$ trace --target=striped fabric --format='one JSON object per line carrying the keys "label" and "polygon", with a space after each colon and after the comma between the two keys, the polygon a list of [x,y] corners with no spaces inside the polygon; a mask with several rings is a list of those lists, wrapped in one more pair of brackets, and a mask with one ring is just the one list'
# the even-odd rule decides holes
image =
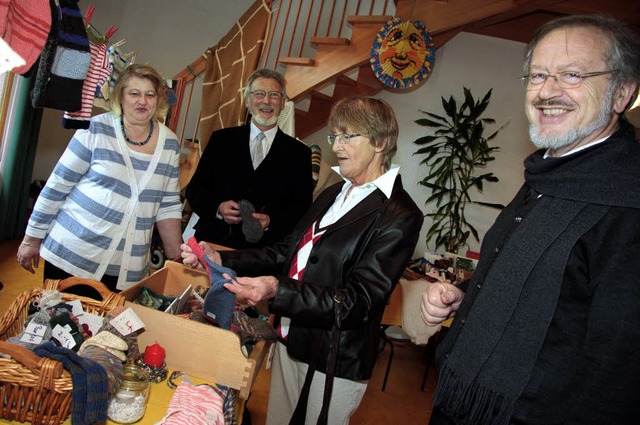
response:
{"label": "striped fabric", "polygon": [[[147,261],[153,228],[156,221],[181,218],[182,207],[179,196],[178,178],[179,144],[176,136],[165,126],[158,123],[160,134],[155,152],[147,161],[132,159],[119,126],[119,118],[110,112],[92,118],[89,129],[76,132],[48,180],[36,203],[26,231],[29,236],[44,239],[40,254],[44,259],[72,275],[99,280],[104,274],[119,276],[117,289],[124,289],[148,275]],[[139,182],[135,174],[142,172]]]}
{"label": "striped fabric", "polygon": [[29,71],[40,55],[47,39],[52,23],[51,9],[48,0],[0,0],[0,37],[21,57],[25,60],[25,65],[13,68],[13,73],[24,74]]}
{"label": "striped fabric", "polygon": [[225,416],[222,410],[223,401],[220,395],[212,388],[207,385],[201,385],[195,386],[187,382],[183,381],[178,386],[167,408],[167,415],[157,425],[225,425]]}
{"label": "striped fabric", "polygon": [[83,84],[81,102],[82,106],[80,110],[71,112],[66,111],[63,116],[63,127],[70,129],[77,129],[81,128],[85,129],[89,127],[89,120],[91,116],[94,98],[96,97],[96,92],[97,88],[102,86],[108,79],[111,73],[112,69],[108,59],[107,48],[105,44],[97,44],[90,41],[91,60],[88,71]]}

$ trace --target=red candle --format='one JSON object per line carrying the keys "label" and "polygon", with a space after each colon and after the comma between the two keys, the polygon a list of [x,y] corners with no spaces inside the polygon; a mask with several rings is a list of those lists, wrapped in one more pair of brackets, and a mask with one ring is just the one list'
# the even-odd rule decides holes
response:
{"label": "red candle", "polygon": [[157,342],[152,345],[146,347],[143,358],[144,361],[147,365],[155,367],[160,367],[163,365],[165,357],[165,349],[161,346]]}

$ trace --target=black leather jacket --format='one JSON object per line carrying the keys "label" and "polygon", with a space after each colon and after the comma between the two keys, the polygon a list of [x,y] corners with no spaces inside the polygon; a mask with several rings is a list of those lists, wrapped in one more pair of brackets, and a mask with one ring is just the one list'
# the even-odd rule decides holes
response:
{"label": "black leather jacket", "polygon": [[324,334],[317,370],[325,372],[334,317],[334,294],[338,288],[346,295],[342,306],[340,343],[335,376],[352,380],[370,379],[378,351],[381,318],[388,299],[412,254],[423,222],[423,214],[403,188],[399,175],[389,199],[378,188],[328,229],[314,246],[307,263],[302,282],[285,276],[298,244],[309,225],[322,218],[341,190],[343,183],[339,183],[328,188],[321,194],[284,242],[257,250],[248,250],[221,252],[224,266],[233,268],[241,276],[277,275],[279,286],[276,296],[269,301],[269,309],[274,314],[292,318],[288,338],[288,351],[291,356],[306,363],[311,359],[314,338]]}

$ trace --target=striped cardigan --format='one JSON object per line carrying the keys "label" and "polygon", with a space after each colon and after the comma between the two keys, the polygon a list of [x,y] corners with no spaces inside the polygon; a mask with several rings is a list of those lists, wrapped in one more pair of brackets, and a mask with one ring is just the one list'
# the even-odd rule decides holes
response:
{"label": "striped cardigan", "polygon": [[[153,228],[156,221],[181,218],[182,207],[179,195],[179,143],[176,135],[159,123],[159,138],[155,152],[148,161],[137,160],[131,156],[119,126],[119,118],[110,112],[92,118],[88,129],[77,131],[53,171],[35,205],[25,234],[43,240],[40,255],[50,263],[75,276],[100,280],[104,274],[118,276],[118,289],[125,289],[146,276],[148,272],[147,264]],[[136,174],[142,176],[137,183]]]}

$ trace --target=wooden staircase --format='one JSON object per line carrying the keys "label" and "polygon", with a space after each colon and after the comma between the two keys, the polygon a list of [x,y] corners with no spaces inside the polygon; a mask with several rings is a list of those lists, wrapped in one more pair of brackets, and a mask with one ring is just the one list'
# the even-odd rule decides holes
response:
{"label": "wooden staircase", "polygon": [[[368,16],[368,15],[347,16],[346,21],[352,28],[350,37],[311,37],[310,42],[315,47],[316,53],[314,58],[285,56],[278,58],[278,63],[286,66],[285,78],[287,83],[287,96],[296,103],[295,119],[296,127],[296,137],[303,139],[325,126],[332,105],[340,99],[353,95],[372,96],[384,89],[385,85],[376,78],[369,64],[370,51],[374,38],[384,24],[394,16],[388,15]],[[308,110],[297,108],[300,103],[308,104]],[[357,75],[352,79],[353,70]]]}

